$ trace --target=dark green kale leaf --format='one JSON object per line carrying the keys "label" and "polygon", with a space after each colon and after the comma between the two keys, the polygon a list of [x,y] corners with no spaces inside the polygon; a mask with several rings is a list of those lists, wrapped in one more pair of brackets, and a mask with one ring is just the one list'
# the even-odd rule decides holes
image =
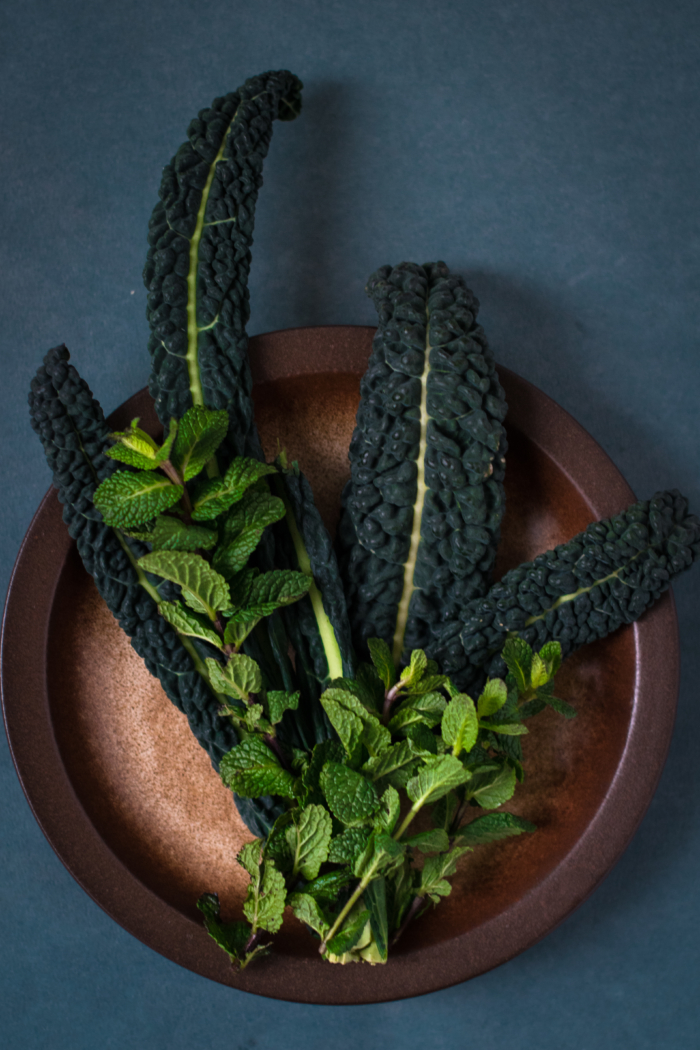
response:
{"label": "dark green kale leaf", "polygon": [[593,523],[573,539],[508,572],[485,596],[465,604],[460,621],[443,628],[436,656],[443,670],[463,688],[478,687],[487,675],[503,677],[508,670],[501,653],[508,637],[516,634],[536,650],[558,640],[564,658],[583,645],[637,620],[700,555],[700,519],[689,513],[687,500],[676,490],[656,493],[651,500],[635,503],[617,516]]}
{"label": "dark green kale leaf", "polygon": [[367,289],[377,308],[380,320],[369,365],[361,385],[361,401],[350,451],[352,475],[345,492],[340,531],[341,560],[356,651],[364,656],[370,636],[385,639],[398,665],[412,649],[421,648],[434,658],[439,628],[446,623],[458,623],[463,604],[487,591],[495,558],[504,503],[505,429],[506,402],[482,328],[476,322],[478,303],[461,278],[450,274],[444,263],[418,265],[405,263],[393,268],[384,266],[371,277]]}
{"label": "dark green kale leaf", "polygon": [[215,100],[190,123],[187,140],[164,169],[158,201],[150,221],[149,248],[143,279],[149,292],[147,314],[151,330],[149,349],[153,360],[149,388],[164,426],[173,416],[179,419],[192,404],[228,410],[230,423],[224,456],[243,455],[263,458],[254,425],[245,325],[249,315],[248,281],[255,208],[275,119],[290,120],[299,115],[302,83],[287,70],[253,76],[238,90]]}

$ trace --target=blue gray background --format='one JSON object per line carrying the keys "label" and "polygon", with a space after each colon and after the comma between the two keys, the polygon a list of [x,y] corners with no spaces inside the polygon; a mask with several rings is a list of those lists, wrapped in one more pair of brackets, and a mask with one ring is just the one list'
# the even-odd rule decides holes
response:
{"label": "blue gray background", "polygon": [[[566,407],[605,447],[640,497],[677,485],[700,512],[698,425],[700,363],[698,359],[700,11],[681,0],[435,0],[256,0],[148,0],[6,0],[0,11],[0,315],[2,466],[0,585],[4,591],[22,537],[49,480],[39,444],[29,429],[25,402],[29,381],[45,350],[63,340],[108,411],[145,384],[148,375],[143,268],[146,228],[162,170],[196,111],[256,72],[289,67],[306,82],[302,119],[276,127],[259,204],[253,265],[251,333],[298,325],[374,322],[363,288],[368,275],[384,262],[443,260],[467,278],[482,301],[482,319],[500,361],[529,378]],[[545,941],[500,969],[466,984],[416,1000],[361,1008],[308,1007],[263,1000],[210,983],[156,955],[120,929],[74,883],[43,838],[20,791],[4,740],[1,755],[1,1042],[9,1048],[168,1050],[418,1046],[590,1050],[698,1047],[700,788],[697,747],[698,569],[676,586],[683,647],[683,678],[676,735],[659,791],[631,847],[596,894]]]}

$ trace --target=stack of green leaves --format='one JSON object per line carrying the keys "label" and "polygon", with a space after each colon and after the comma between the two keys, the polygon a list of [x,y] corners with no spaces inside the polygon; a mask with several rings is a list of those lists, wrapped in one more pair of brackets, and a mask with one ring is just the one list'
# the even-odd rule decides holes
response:
{"label": "stack of green leaves", "polygon": [[[245,845],[238,859],[250,876],[242,920],[223,922],[217,894],[205,893],[199,902],[208,932],[241,969],[272,946],[267,936],[280,930],[286,906],[320,939],[319,952],[330,961],[383,963],[408,924],[449,893],[459,858],[478,845],[536,830],[531,822],[499,808],[511,798],[524,775],[520,738],[528,732],[525,721],[549,705],[568,718],[576,713],[553,693],[552,681],[562,661],[559,643],[550,643],[537,654],[518,638],[509,640],[502,653],[508,670],[504,679],[490,679],[476,700],[456,688],[422,650],[413,650],[408,665],[398,672],[386,641],[369,639],[372,664],[361,665],[354,679],[336,679],[320,698],[338,739],[320,742],[310,751],[270,745],[265,723],[253,724],[262,712],[251,717],[253,732],[222,759],[221,779],[239,795],[253,797],[267,792],[285,798],[288,804],[265,839]],[[414,819],[428,815],[415,831]]]}

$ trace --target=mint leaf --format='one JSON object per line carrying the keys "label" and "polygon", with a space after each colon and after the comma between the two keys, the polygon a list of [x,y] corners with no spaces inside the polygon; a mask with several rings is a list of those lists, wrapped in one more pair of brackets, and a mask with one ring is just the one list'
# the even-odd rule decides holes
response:
{"label": "mint leaf", "polygon": [[253,932],[262,929],[275,934],[282,924],[286,893],[284,877],[276,868],[271,858],[263,860],[262,845],[260,839],[245,845],[238,855],[239,862],[249,873],[251,877],[243,907],[244,914],[251,924]]}
{"label": "mint leaf", "polygon": [[389,730],[393,733],[404,731],[412,725],[423,724],[430,728],[438,724],[446,707],[446,701],[441,694],[433,692],[409,697],[396,708],[392,717],[388,724]]}
{"label": "mint leaf", "polygon": [[494,809],[510,799],[514,793],[516,784],[516,774],[513,768],[506,765],[499,772],[486,774],[479,778],[475,786],[470,786],[469,794],[483,809]]}
{"label": "mint leaf", "polygon": [[285,514],[284,502],[279,498],[268,493],[249,489],[244,495],[239,502],[232,506],[223,523],[223,539],[225,543],[231,542],[248,529],[261,530],[267,526],[283,518]]}
{"label": "mint leaf", "polygon": [[449,847],[449,838],[445,830],[438,828],[419,833],[409,838],[403,840],[406,845],[410,847],[419,849],[424,853],[434,853],[446,851]]}
{"label": "mint leaf", "polygon": [[360,827],[352,827],[347,829],[340,835],[331,840],[328,857],[329,862],[339,864],[348,864],[354,867],[357,860],[365,850],[371,833],[368,828]]}
{"label": "mint leaf", "polygon": [[508,697],[508,692],[505,682],[500,679],[489,679],[486,684],[477,704],[477,710],[479,719],[487,717],[495,713],[505,705]]}
{"label": "mint leaf", "polygon": [[456,873],[457,861],[464,854],[471,851],[469,847],[455,847],[449,852],[426,858],[422,872],[420,885],[417,893],[421,896],[428,896],[435,900],[441,896],[447,896],[451,891],[451,885],[445,880]]}
{"label": "mint leaf", "polygon": [[147,472],[136,473],[119,471],[102,482],[94,492],[93,502],[102,515],[105,524],[116,527],[129,528],[143,523],[175,505],[183,496],[183,486],[174,485],[166,478]]}
{"label": "mint leaf", "polygon": [[[318,900],[335,903],[338,899],[339,891],[353,880],[352,873],[347,870],[334,870],[318,877],[304,886],[304,893],[313,897]],[[362,829],[351,829],[346,834],[353,833]]]}
{"label": "mint leaf", "polygon": [[195,525],[187,525],[179,518],[167,515],[160,515],[156,520],[152,529],[147,532],[128,532],[132,537],[151,544],[154,550],[186,551],[207,550],[212,548],[217,542],[218,537],[216,531]]}
{"label": "mint leaf", "polygon": [[246,703],[251,693],[257,693],[261,691],[262,683],[261,671],[257,663],[251,658],[243,653],[231,655],[228,662],[224,667],[212,658],[206,658],[206,665],[212,685],[217,692],[232,696]]}
{"label": "mint leaf", "polygon": [[569,719],[576,717],[577,713],[575,708],[566,702],[552,695],[542,695],[542,698],[546,704],[554,709],[558,713]]}
{"label": "mint leaf", "polygon": [[272,690],[267,692],[266,697],[267,710],[270,721],[273,725],[280,722],[286,710],[297,711],[300,697],[300,692],[288,693],[290,692]]}
{"label": "mint leaf", "polygon": [[180,419],[170,461],[187,482],[201,471],[213,455],[228,431],[228,413],[224,410],[213,410],[198,406],[191,406]]}
{"label": "mint leaf", "polygon": [[374,825],[376,830],[385,832],[390,835],[394,829],[400,813],[400,798],[397,790],[393,786],[388,786],[382,795],[380,801],[380,806],[374,818]]}
{"label": "mint leaf", "polygon": [[312,802],[324,805],[325,799],[320,786],[320,779],[324,765],[329,761],[341,762],[343,757],[343,747],[337,740],[325,740],[314,746],[308,767],[302,776],[302,785],[304,793],[300,800],[302,804],[308,804]]}
{"label": "mint leaf", "polygon": [[549,641],[542,646],[539,652],[539,659],[545,663],[549,681],[553,678],[561,666],[562,658],[561,644],[557,641]]}
{"label": "mint leaf", "polygon": [[157,575],[180,585],[183,590],[183,598],[187,604],[197,612],[204,612],[213,622],[216,618],[216,611],[228,608],[230,601],[229,589],[223,577],[216,573],[200,555],[186,552],[158,551],[141,557],[137,562],[144,571]]}
{"label": "mint leaf", "polygon": [[143,470],[154,470],[158,465],[158,447],[155,441],[145,432],[138,427],[139,418],[138,417],[131,422],[129,429],[122,432],[114,432],[108,436],[118,443],[104,453],[109,457]]}
{"label": "mint leaf", "polygon": [[460,800],[455,791],[450,791],[447,795],[443,796],[436,804],[431,811],[431,819],[435,827],[442,829],[449,833],[457,811],[460,805]]}
{"label": "mint leaf", "polygon": [[330,924],[325,917],[316,899],[307,893],[294,893],[289,895],[287,902],[297,919],[306,924],[323,938],[330,928]]}
{"label": "mint leaf", "polygon": [[398,860],[400,862],[406,850],[405,844],[396,841],[387,834],[375,832],[371,835],[364,852],[356,859],[354,866],[354,872],[357,877],[366,881],[383,871],[387,871],[393,867]]}
{"label": "mint leaf", "polygon": [[313,578],[303,573],[290,570],[275,570],[257,575],[249,580],[245,602],[245,606],[236,608],[231,618],[238,623],[256,621],[270,614],[279,608],[291,604],[307,593],[313,582]]}
{"label": "mint leaf", "polygon": [[458,694],[447,705],[443,714],[441,726],[442,738],[447,746],[452,748],[453,755],[457,758],[462,751],[470,752],[476,743],[479,728],[477,713],[473,702],[467,694]]}
{"label": "mint leaf", "polygon": [[220,918],[220,905],[218,895],[213,893],[204,893],[197,902],[197,908],[203,913],[205,928],[217,945],[225,951],[232,963],[239,964],[243,962],[245,955],[245,949],[251,934],[251,927],[247,922],[241,921],[229,923],[222,922]]}
{"label": "mint leaf", "polygon": [[293,822],[284,832],[292,857],[292,879],[300,873],[306,881],[315,879],[318,875],[321,864],[327,860],[332,831],[332,822],[330,814],[322,805],[310,805],[302,809],[293,810]]}
{"label": "mint leaf", "polygon": [[225,785],[243,797],[254,798],[269,794],[293,798],[295,778],[282,768],[276,756],[258,736],[251,736],[231,750],[222,758],[220,766],[220,775]]}
{"label": "mint leaf", "polygon": [[348,691],[331,687],[322,694],[320,700],[349,757],[352,755],[361,741],[365,743],[370,754],[375,756],[383,752],[391,745],[391,735],[389,729],[381,725],[377,716],[363,705],[354,694]]}
{"label": "mint leaf", "polygon": [[178,427],[178,422],[176,418],[171,418],[170,422],[168,435],[160,449],[157,451],[156,459],[159,464],[165,461],[169,458],[177,433]]}
{"label": "mint leaf", "polygon": [[375,638],[369,638],[367,643],[371,659],[384,686],[385,690],[389,690],[396,682],[396,670],[390,649],[387,643],[383,639]]}
{"label": "mint leaf", "polygon": [[521,722],[511,723],[493,723],[485,721],[481,721],[480,725],[482,729],[508,736],[519,736],[527,734],[529,731]]}
{"label": "mint leaf", "polygon": [[513,814],[504,812],[502,813],[492,813],[476,818],[457,832],[456,841],[462,845],[471,846],[499,840],[526,832],[531,833],[538,829],[535,825]]}
{"label": "mint leaf", "polygon": [[329,762],[324,766],[321,776],[321,787],[333,814],[345,825],[354,825],[361,824],[373,815],[379,806],[379,799],[372,783],[360,774],[345,766],[334,762]]}
{"label": "mint leaf", "polygon": [[257,460],[245,458],[237,458],[232,463],[223,478],[213,478],[200,484],[194,495],[193,519],[198,521],[211,520],[228,509],[242,498],[248,488],[264,476],[276,473],[276,469]]}
{"label": "mint leaf", "polygon": [[362,766],[362,771],[368,774],[371,780],[377,784],[385,782],[399,789],[403,788],[414,771],[419,759],[409,741],[403,741],[392,746],[376,757],[371,758]]}
{"label": "mint leaf", "polygon": [[471,775],[457,758],[451,755],[444,755],[424,760],[425,764],[418,771],[417,775],[407,782],[406,791],[416,810],[422,806],[436,801],[444,795],[451,789],[459,786],[469,780]]}
{"label": "mint leaf", "polygon": [[379,961],[386,962],[388,954],[388,944],[389,930],[387,908],[386,883],[385,878],[381,876],[372,881],[363,892],[362,900],[369,913],[369,920],[379,956]]}
{"label": "mint leaf", "polygon": [[145,455],[125,445],[120,443],[104,451],[104,455],[112,459],[141,470],[151,471],[156,469],[159,465],[158,460],[154,457]]}
{"label": "mint leaf", "polygon": [[517,636],[507,640],[502,651],[502,658],[515,680],[518,691],[522,694],[528,691],[530,682],[530,672],[533,654],[530,646],[521,638]]}
{"label": "mint leaf", "polygon": [[333,955],[340,956],[351,950],[359,941],[369,920],[369,911],[366,909],[360,912],[356,917],[351,918],[347,925],[338,932],[327,944],[327,952]]}
{"label": "mint leaf", "polygon": [[258,545],[263,534],[263,530],[247,530],[239,535],[233,542],[224,547],[219,547],[215,553],[212,561],[213,567],[227,579],[231,578],[245,566]]}
{"label": "mint leaf", "polygon": [[410,664],[401,672],[400,681],[405,684],[408,688],[415,686],[419,682],[426,670],[428,665],[428,661],[425,652],[419,649],[412,651],[410,659]]}
{"label": "mint leaf", "polygon": [[223,644],[222,639],[213,628],[205,623],[194,613],[183,607],[177,602],[160,602],[158,606],[158,610],[165,620],[169,623],[182,635],[200,638],[221,649]]}

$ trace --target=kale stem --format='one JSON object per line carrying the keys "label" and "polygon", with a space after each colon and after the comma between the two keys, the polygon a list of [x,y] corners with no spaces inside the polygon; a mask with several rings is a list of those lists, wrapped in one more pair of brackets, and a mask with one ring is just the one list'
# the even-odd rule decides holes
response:
{"label": "kale stem", "polygon": [[391,947],[395,946],[406,929],[416,916],[423,906],[426,899],[422,896],[415,896],[405,917],[391,942]]}

